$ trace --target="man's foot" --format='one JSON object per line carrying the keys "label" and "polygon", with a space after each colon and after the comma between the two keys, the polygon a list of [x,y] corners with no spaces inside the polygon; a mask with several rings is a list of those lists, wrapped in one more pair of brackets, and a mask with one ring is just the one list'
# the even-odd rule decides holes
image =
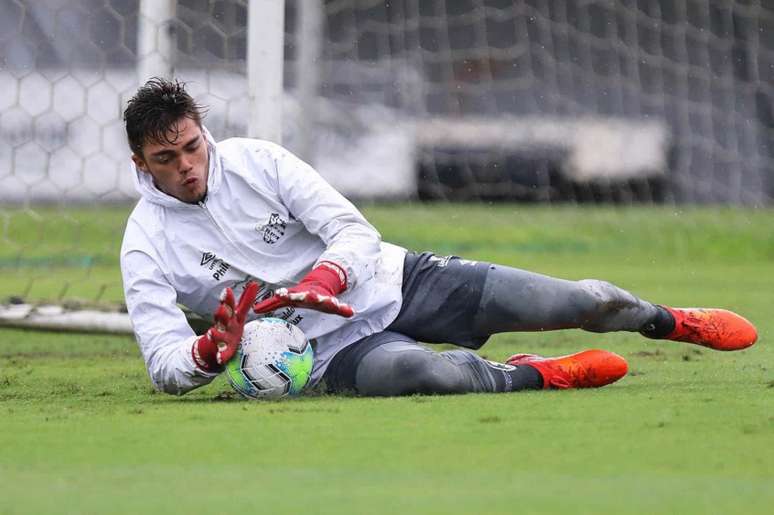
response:
{"label": "man's foot", "polygon": [[757,332],[754,326],[746,319],[730,311],[719,309],[691,308],[673,308],[662,306],[674,317],[675,323],[674,330],[663,338],[665,339],[691,343],[717,350],[726,351],[741,350],[754,344],[757,339]]}
{"label": "man's foot", "polygon": [[614,353],[601,350],[587,350],[581,352],[565,356],[550,358],[529,354],[519,354],[512,356],[507,360],[507,364],[516,366],[527,365],[531,366],[538,370],[543,377],[543,388],[555,388],[559,389],[600,387],[615,382],[627,374],[628,366],[624,358]]}

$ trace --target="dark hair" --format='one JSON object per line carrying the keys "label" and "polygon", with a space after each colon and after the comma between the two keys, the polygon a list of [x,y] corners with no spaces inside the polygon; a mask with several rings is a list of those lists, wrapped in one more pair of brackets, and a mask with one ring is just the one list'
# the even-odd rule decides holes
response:
{"label": "dark hair", "polygon": [[144,84],[129,101],[123,115],[129,146],[135,154],[142,156],[142,148],[144,144],[149,142],[160,143],[174,143],[175,137],[170,138],[170,131],[174,131],[177,124],[184,117],[189,118],[201,126],[201,121],[206,111],[204,107],[196,103],[185,89],[185,83],[179,81],[153,77]]}

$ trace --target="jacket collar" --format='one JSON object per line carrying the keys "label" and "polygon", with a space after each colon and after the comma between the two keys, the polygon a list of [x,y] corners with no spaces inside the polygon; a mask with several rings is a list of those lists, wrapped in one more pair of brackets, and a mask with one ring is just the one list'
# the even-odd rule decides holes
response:
{"label": "jacket collar", "polygon": [[[152,176],[148,173],[140,171],[136,166],[132,160],[130,165],[133,173],[135,188],[142,198],[152,203],[171,208],[179,208],[196,207],[195,205],[186,203],[163,192],[154,185]],[[206,127],[202,126],[202,131],[208,146],[208,164],[207,197],[217,192],[222,181],[222,165],[215,141]]]}

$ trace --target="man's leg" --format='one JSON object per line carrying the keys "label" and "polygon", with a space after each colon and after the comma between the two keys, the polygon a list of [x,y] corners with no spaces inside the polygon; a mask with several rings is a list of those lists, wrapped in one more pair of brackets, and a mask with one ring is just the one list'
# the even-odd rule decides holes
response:
{"label": "man's leg", "polygon": [[418,344],[414,339],[398,333],[387,331],[368,336],[337,354],[324,375],[328,389],[333,393],[350,392],[367,396],[394,396],[416,394],[459,394],[477,392],[508,392],[529,389],[539,389],[543,387],[543,377],[536,367],[528,365],[513,366],[490,362],[469,351],[459,350],[436,352]]}
{"label": "man's leg", "polygon": [[627,373],[627,362],[618,355],[606,351],[592,350],[557,358],[546,358],[530,355],[522,355],[511,364],[496,363],[484,359],[472,352],[464,350],[436,352],[420,345],[410,337],[389,330],[365,338],[338,353],[334,358],[324,376],[328,391],[335,393],[350,392],[366,396],[395,396],[415,394],[459,394],[477,392],[505,393],[530,389],[553,388],[587,388],[604,386],[620,379]]}
{"label": "man's leg", "polygon": [[671,318],[664,309],[640,299],[630,293],[607,282],[596,280],[569,281],[513,268],[491,264],[486,278],[474,323],[476,334],[490,334],[512,331],[536,331],[575,328],[596,332],[661,330],[666,334],[673,328]]}
{"label": "man's leg", "polygon": [[531,331],[579,328],[597,332],[622,330],[633,331],[661,331],[666,335],[672,328],[672,319],[668,312],[606,282],[594,280],[569,281],[500,265],[463,260],[455,257],[439,258],[428,253],[419,254],[409,253],[404,268],[404,296],[401,312],[388,329],[428,343],[453,343],[470,348],[479,348],[491,334],[514,331]]}
{"label": "man's leg", "polygon": [[682,341],[720,350],[736,350],[748,347],[756,341],[757,335],[753,324],[736,314],[722,309],[673,308],[651,304],[607,282],[596,280],[569,281],[509,267],[448,257],[441,258],[429,253],[408,253],[404,268],[403,305],[398,316],[388,329],[428,343],[453,343],[477,350],[492,334],[513,331],[533,331],[578,328],[595,332],[622,331],[640,332],[649,338]]}
{"label": "man's leg", "polygon": [[357,368],[355,382],[358,393],[369,396],[392,396],[414,394],[456,394],[478,392],[502,393],[530,389],[541,389],[543,385],[541,374],[531,366],[512,366],[493,363],[485,360],[472,352],[464,350],[455,350],[436,352],[415,343],[391,342],[374,349],[364,357]]}
{"label": "man's leg", "polygon": [[655,339],[667,339],[692,343],[718,350],[739,350],[751,345],[758,339],[755,327],[741,316],[723,309],[673,308],[651,304],[607,282],[596,280],[567,281],[517,269],[496,265],[490,265],[481,296],[480,304],[474,320],[474,332],[478,334],[490,334],[509,331],[527,331],[578,328],[593,332],[634,331]]}

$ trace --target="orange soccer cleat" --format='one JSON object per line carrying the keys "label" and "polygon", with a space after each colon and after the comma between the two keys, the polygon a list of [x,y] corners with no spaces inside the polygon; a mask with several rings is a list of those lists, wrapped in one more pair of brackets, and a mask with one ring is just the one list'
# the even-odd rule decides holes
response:
{"label": "orange soccer cleat", "polygon": [[528,354],[519,354],[512,356],[507,360],[507,364],[516,366],[525,365],[531,366],[538,370],[542,376],[544,388],[554,388],[559,389],[600,387],[615,382],[627,374],[628,366],[624,358],[614,353],[601,350],[588,350],[569,355],[551,358]]}
{"label": "orange soccer cleat", "polygon": [[722,309],[688,308],[673,308],[662,306],[674,317],[675,327],[673,331],[664,337],[664,339],[692,343],[717,350],[726,351],[741,350],[754,344],[757,339],[757,330],[749,321],[733,312]]}

